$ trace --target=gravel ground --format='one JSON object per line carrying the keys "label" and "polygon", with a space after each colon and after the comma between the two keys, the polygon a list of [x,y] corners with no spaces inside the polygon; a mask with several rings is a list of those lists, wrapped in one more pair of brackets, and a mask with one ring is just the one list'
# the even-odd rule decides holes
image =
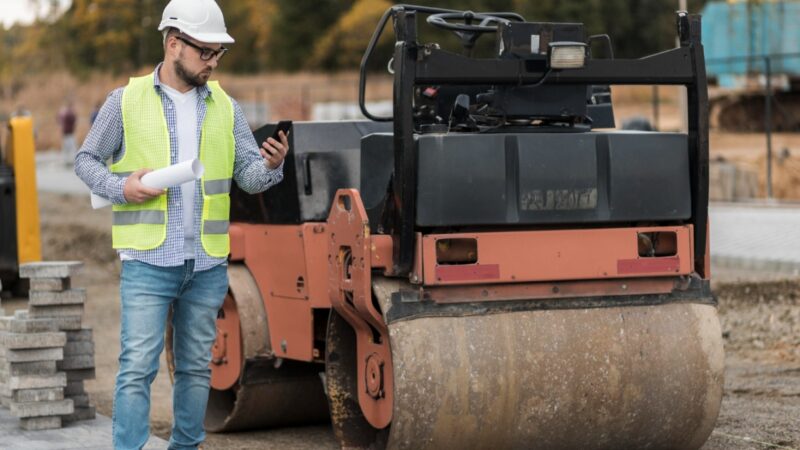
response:
{"label": "gravel ground", "polygon": [[[735,449],[800,448],[800,314],[800,280],[778,280],[770,275],[716,270],[714,287],[720,303],[720,314],[726,346],[726,367],[725,394],[717,426],[704,449]],[[85,322],[94,328],[96,347],[97,379],[85,383],[100,414],[110,416],[119,345],[118,261],[110,248],[110,211],[91,211],[87,198],[53,194],[40,194],[44,258],[48,260],[83,260],[87,266],[72,284],[88,288]],[[232,434],[209,434],[203,449],[333,449],[338,447],[328,426],[316,426]],[[153,385],[151,419],[152,431],[160,437],[168,438],[171,420],[171,392],[163,356],[161,370]],[[24,307],[24,303],[3,301],[6,311]]]}

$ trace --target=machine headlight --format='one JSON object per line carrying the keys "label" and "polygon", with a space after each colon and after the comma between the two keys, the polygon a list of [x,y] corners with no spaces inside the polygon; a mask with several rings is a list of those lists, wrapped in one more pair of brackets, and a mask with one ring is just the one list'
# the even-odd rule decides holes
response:
{"label": "machine headlight", "polygon": [[560,41],[549,43],[548,50],[548,59],[549,67],[553,69],[567,69],[582,68],[585,63],[585,58],[587,45],[585,43],[575,42]]}

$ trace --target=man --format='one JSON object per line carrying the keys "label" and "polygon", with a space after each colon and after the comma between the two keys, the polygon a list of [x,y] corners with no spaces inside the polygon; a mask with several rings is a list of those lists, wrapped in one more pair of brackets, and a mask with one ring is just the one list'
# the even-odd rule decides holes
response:
{"label": "man", "polygon": [[[260,192],[281,181],[283,160],[289,148],[286,134],[279,134],[280,141],[270,138],[259,148],[237,103],[209,78],[227,49],[221,45],[234,42],[226,30],[222,13],[215,0],[172,0],[165,8],[159,28],[164,38],[165,59],[149,76],[132,78],[127,86],[110,93],[75,160],[77,174],[94,193],[113,201],[112,240],[122,259],[121,285],[121,352],[113,404],[113,442],[116,449],[141,449],[149,436],[150,385],[157,374],[168,310],[173,309],[175,380],[173,396],[174,419],[169,449],[196,448],[205,438],[203,426],[210,380],[210,350],[215,337],[215,321],[228,287],[227,275],[229,200],[231,178],[248,193]],[[202,179],[162,191],[142,185],[141,177],[149,171],[198,157],[206,167]],[[110,157],[114,159],[109,171],[103,163]]]}
{"label": "man", "polygon": [[70,164],[75,156],[76,147],[76,142],[74,134],[77,117],[74,110],[73,105],[70,99],[60,110],[57,118],[62,132],[62,158],[64,164]]}

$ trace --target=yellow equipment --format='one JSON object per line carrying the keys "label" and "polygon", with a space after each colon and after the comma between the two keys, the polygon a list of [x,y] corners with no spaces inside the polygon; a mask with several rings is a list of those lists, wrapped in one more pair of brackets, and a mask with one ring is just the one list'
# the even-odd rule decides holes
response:
{"label": "yellow equipment", "polygon": [[12,289],[18,280],[18,266],[22,264],[41,260],[41,244],[35,164],[35,148],[33,134],[33,122],[31,117],[13,117],[8,122],[8,137],[0,158],[0,277],[6,290]]}

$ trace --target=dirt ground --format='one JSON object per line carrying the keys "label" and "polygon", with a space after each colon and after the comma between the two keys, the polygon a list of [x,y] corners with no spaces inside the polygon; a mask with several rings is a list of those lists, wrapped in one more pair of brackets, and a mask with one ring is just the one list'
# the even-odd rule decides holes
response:
{"label": "dirt ground", "polygon": [[[772,276],[716,270],[714,288],[719,300],[719,308],[726,349],[725,395],[716,428],[704,449],[725,449],[800,448],[800,315],[800,280],[779,280]],[[49,260],[83,260],[87,266],[72,284],[88,288],[85,322],[95,330],[97,379],[87,382],[86,386],[100,414],[110,416],[119,347],[118,261],[110,246],[110,211],[92,211],[87,198],[53,194],[40,194],[44,259]],[[316,426],[222,435],[210,433],[203,449],[317,449],[338,448],[328,426]],[[168,440],[171,420],[171,390],[162,354],[161,370],[153,385],[151,421],[152,432]],[[6,311],[25,307],[23,302],[3,302]]]}

